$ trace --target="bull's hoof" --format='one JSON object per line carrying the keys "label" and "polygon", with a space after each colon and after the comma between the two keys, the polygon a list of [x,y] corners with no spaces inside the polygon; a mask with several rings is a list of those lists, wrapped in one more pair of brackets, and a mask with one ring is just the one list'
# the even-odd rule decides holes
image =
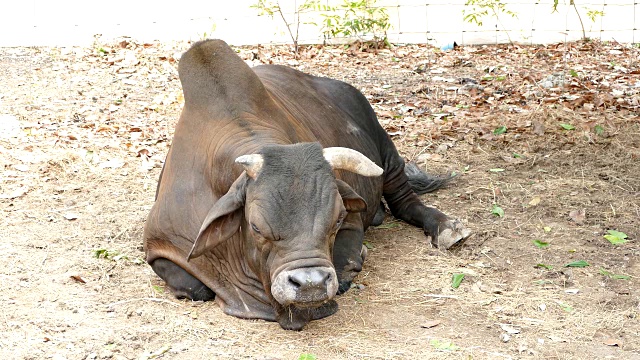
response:
{"label": "bull's hoof", "polygon": [[441,225],[439,234],[436,239],[432,239],[429,235],[429,237],[433,245],[441,249],[448,249],[453,246],[463,241],[471,236],[472,232],[467,228],[458,220],[449,220],[442,224]]}
{"label": "bull's hoof", "polygon": [[339,284],[337,292],[337,295],[340,295],[344,293],[350,289],[352,282],[351,280],[347,281],[340,281]]}
{"label": "bull's hoof", "polygon": [[341,295],[350,289],[353,280],[362,269],[362,265],[364,262],[368,254],[368,248],[364,245],[362,245],[359,261],[350,261],[342,270],[339,277],[339,283],[337,293],[337,295]]}

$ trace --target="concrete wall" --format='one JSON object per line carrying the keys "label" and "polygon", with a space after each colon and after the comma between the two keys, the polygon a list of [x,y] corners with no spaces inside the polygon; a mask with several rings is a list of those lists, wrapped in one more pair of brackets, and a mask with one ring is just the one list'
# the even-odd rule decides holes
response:
{"label": "concrete wall", "polygon": [[[124,35],[145,41],[158,40],[166,41],[217,37],[236,45],[264,43],[286,43],[291,42],[281,19],[258,15],[258,11],[249,7],[257,0],[185,0],[169,2],[144,0],[121,0],[99,1],[75,0],[1,0],[0,23],[0,46],[63,45],[89,45],[93,40],[94,34],[102,34],[103,40]],[[388,37],[394,43],[443,43],[451,41],[467,44],[504,42],[508,40],[506,29],[512,40],[527,43],[543,43],[579,39],[582,35],[581,25],[573,7],[562,2],[555,14],[551,12],[552,0],[541,2],[504,0],[508,8],[518,14],[518,18],[500,15],[500,23],[491,17],[485,17],[483,28],[463,21],[464,0],[379,0],[377,4],[387,8],[392,26]],[[591,0],[578,5],[588,37],[625,42],[637,42],[640,35],[636,29],[636,12],[640,18],[639,6],[628,0],[614,0],[600,1]],[[301,43],[317,43],[323,41],[318,27],[303,24],[299,37]],[[291,20],[294,9],[304,0],[279,0]],[[606,15],[593,22],[586,17],[586,8],[604,11]],[[304,16],[303,21],[320,20],[318,13]],[[342,0],[325,0],[330,4],[341,4]]]}

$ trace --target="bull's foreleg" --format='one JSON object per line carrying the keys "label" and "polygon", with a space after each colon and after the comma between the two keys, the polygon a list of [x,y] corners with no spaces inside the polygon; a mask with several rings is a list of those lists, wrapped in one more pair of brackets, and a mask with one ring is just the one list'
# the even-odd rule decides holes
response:
{"label": "bull's foreleg", "polygon": [[194,301],[207,301],[215,298],[215,293],[210,289],[206,285],[170,260],[163,258],[158,258],[150,264],[152,268],[157,275],[164,280],[173,293],[178,298],[187,298]]}
{"label": "bull's foreleg", "polygon": [[342,294],[349,289],[353,280],[358,273],[362,270],[362,266],[366,256],[366,247],[363,246],[364,232],[361,217],[359,213],[349,213],[345,219],[342,226],[336,235],[333,252],[333,262],[339,283],[338,294]]}
{"label": "bull's foreleg", "polygon": [[401,159],[395,164],[385,171],[385,176],[383,193],[390,210],[395,217],[423,229],[425,234],[431,241],[433,245],[439,248],[446,249],[463,240],[470,236],[471,231],[463,226],[462,222],[450,218],[440,211],[434,208],[425,206],[409,184],[404,169],[404,163]]}

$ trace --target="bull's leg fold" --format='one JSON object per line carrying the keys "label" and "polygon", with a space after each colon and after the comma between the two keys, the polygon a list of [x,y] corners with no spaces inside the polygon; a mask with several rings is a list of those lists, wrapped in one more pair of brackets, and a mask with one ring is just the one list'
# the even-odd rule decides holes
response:
{"label": "bull's leg fold", "polygon": [[166,258],[160,258],[152,262],[151,266],[155,273],[164,280],[173,293],[178,298],[187,298],[194,301],[207,301],[215,298],[215,293],[199,280],[194,277],[182,268]]}

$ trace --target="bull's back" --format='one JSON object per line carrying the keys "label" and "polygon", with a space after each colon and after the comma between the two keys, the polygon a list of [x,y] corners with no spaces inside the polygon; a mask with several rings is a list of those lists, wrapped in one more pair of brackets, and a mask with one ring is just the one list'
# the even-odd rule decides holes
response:
{"label": "bull's back", "polygon": [[253,68],[265,87],[297,120],[302,122],[315,136],[317,140],[325,147],[338,146],[348,147],[361,152],[380,165],[381,163],[380,146],[387,135],[383,128],[379,125],[375,113],[366,99],[356,88],[342,81],[309,75],[284,66],[272,65],[264,65]]}

